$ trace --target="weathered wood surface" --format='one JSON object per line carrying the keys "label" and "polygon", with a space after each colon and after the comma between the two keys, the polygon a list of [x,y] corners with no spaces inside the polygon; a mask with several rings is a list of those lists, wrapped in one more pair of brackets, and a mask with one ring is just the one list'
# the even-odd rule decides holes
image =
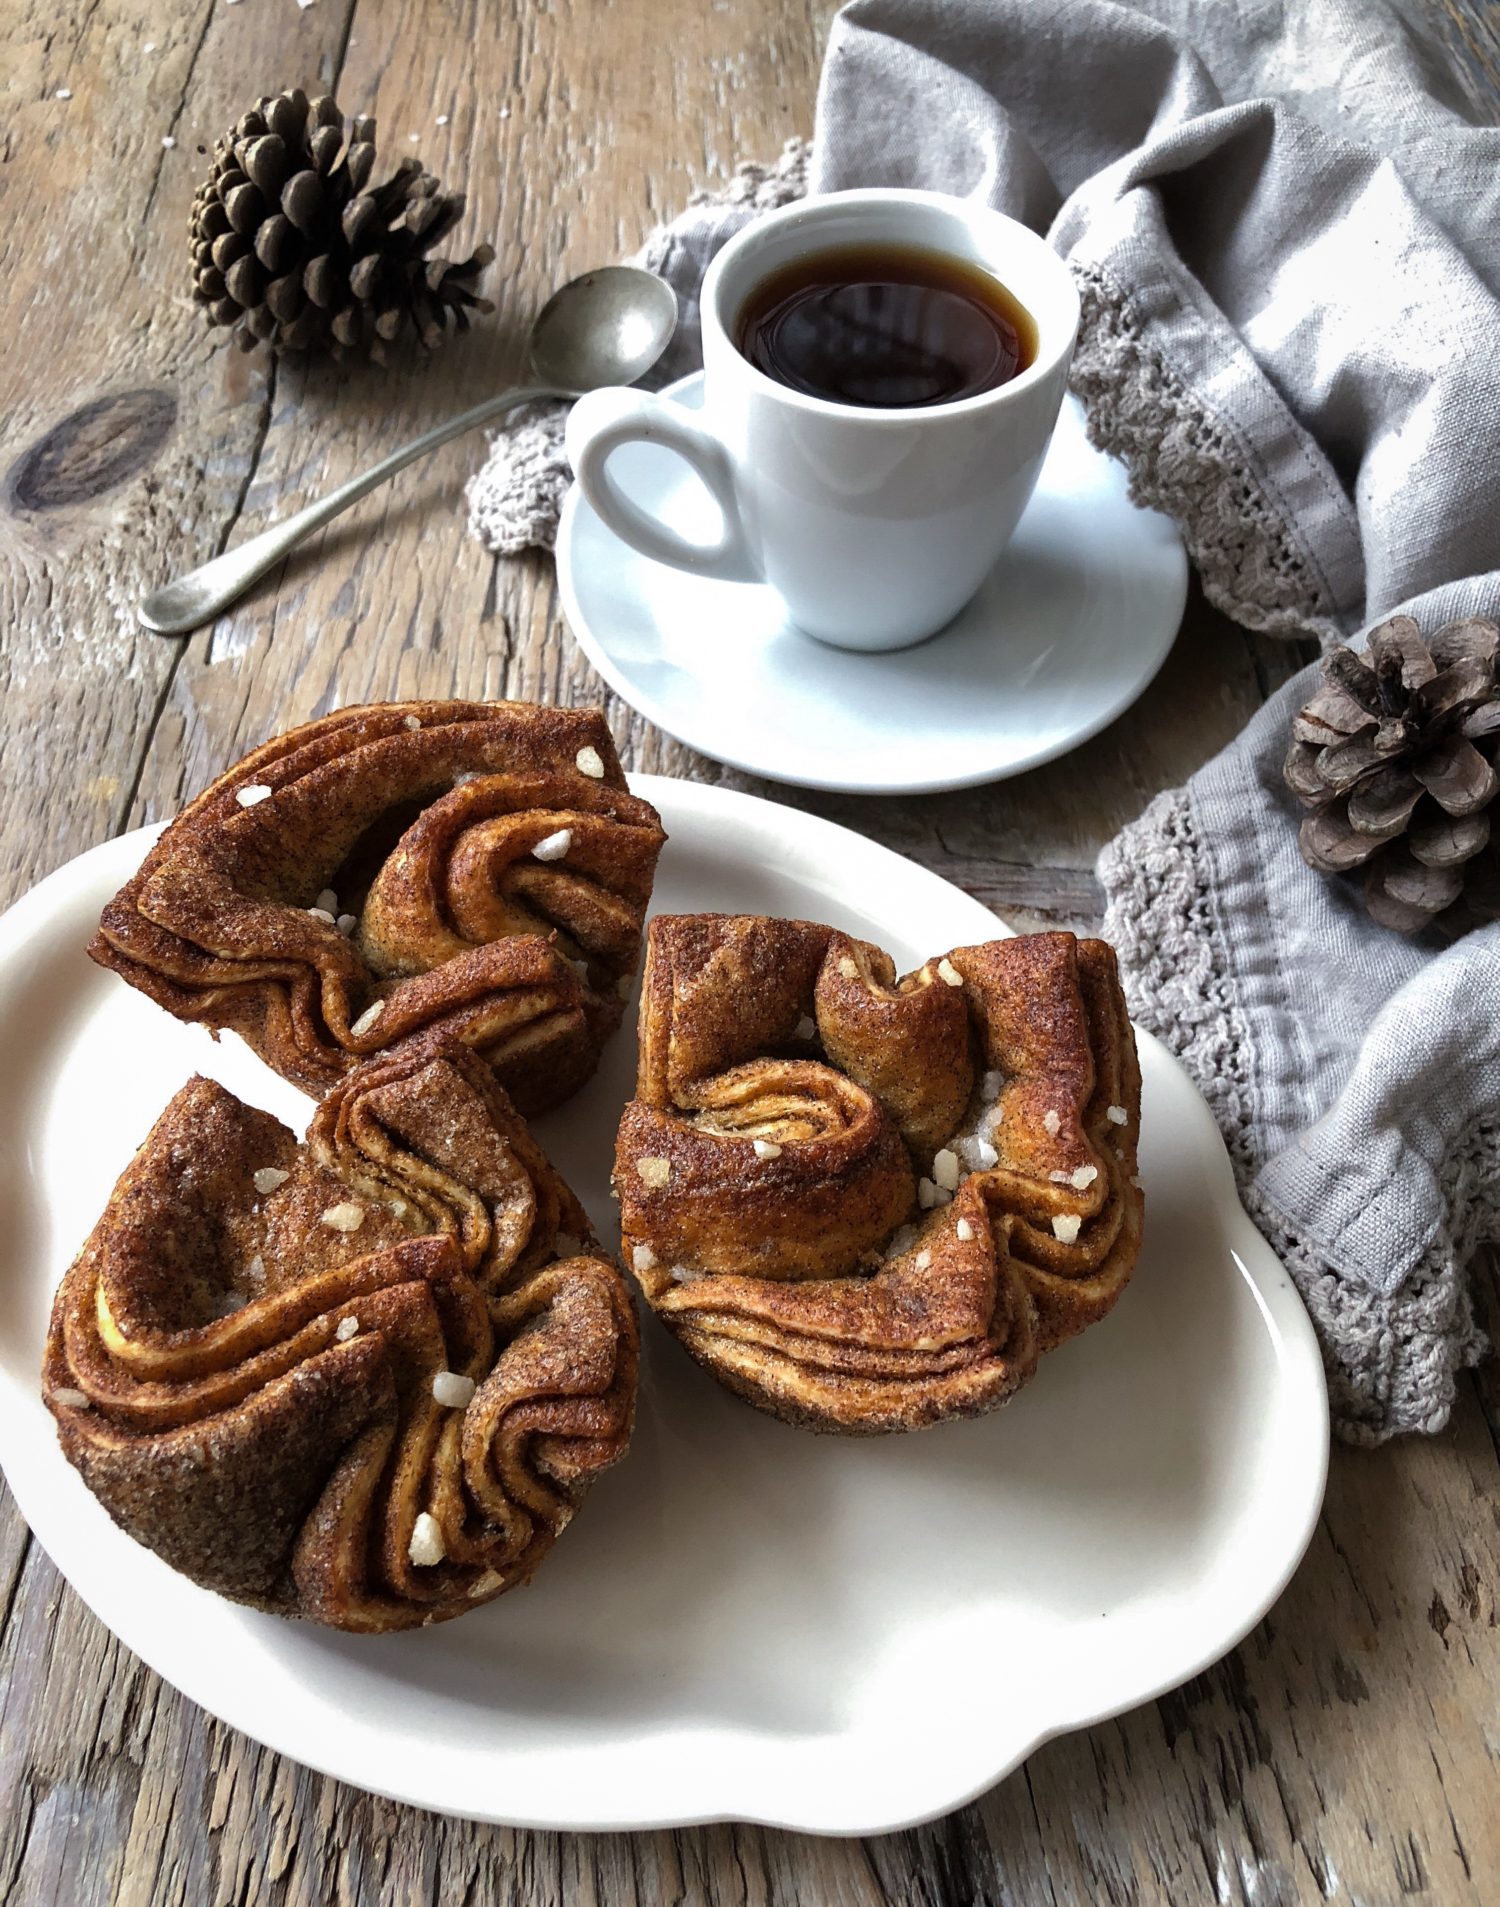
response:
{"label": "weathered wood surface", "polygon": [[[252,741],[337,704],[373,696],[452,693],[598,700],[601,688],[565,634],[545,562],[493,562],[464,534],[459,492],[476,447],[461,443],[367,502],[211,631],[180,645],[138,634],[130,607],[146,585],[295,506],[517,369],[525,324],[553,282],[631,247],[696,186],[808,129],[828,0],[666,0],[610,6],[599,0],[247,0],[238,5],[107,0],[73,11],[17,0],[0,12],[7,104],[0,135],[0,214],[7,348],[0,356],[0,581],[0,902],[99,838],[169,811]],[[1336,1450],[1327,1505],[1308,1558],[1272,1615],[1224,1662],[1169,1698],[1045,1748],[983,1800],[931,1828],[862,1842],[828,1842],[741,1826],[633,1836],[565,1837],[484,1829],[380,1802],[308,1773],[205,1718],[115,1643],[62,1583],[8,1501],[0,1516],[0,1901],[142,1907],[355,1903],[948,1903],[1489,1903],[1499,1898],[1500,1382],[1493,1366],[1466,1382],[1449,1432],[1372,1453]],[[347,109],[376,111],[386,144],[469,184],[468,235],[495,241],[505,313],[422,370],[278,369],[214,349],[183,293],[183,226],[198,154],[256,91],[292,81],[335,87]],[[850,822],[957,880],[1020,924],[1094,917],[1093,858],[1102,840],[1232,733],[1292,661],[1193,605],[1187,638],[1135,712],[1069,760],[989,791],[895,803],[762,791]],[[1477,0],[1412,0],[1462,90],[1491,114],[1500,106],[1498,10]],[[614,727],[634,767],[756,786],[682,749],[612,702]]]}

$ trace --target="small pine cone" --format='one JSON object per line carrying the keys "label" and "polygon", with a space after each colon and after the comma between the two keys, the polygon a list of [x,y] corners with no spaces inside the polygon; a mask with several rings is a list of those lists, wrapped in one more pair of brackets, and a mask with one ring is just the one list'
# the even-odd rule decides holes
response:
{"label": "small pine cone", "polygon": [[330,350],[338,357],[361,352],[383,363],[386,344],[414,335],[424,348],[438,343],[449,327],[466,330],[470,312],[494,309],[474,290],[494,251],[483,244],[461,263],[426,255],[458,222],[466,202],[462,195],[446,195],[415,158],[404,158],[383,184],[370,184],[376,161],[375,120],[358,116],[348,126],[332,97],[314,99],[295,89],[259,101],[214,148],[211,171],[194,196],[189,223],[195,299],[213,324],[231,327],[242,350],[263,341],[276,350]]}
{"label": "small pine cone", "polygon": [[1324,658],[1322,686],[1293,720],[1284,773],[1287,785],[1309,811],[1298,837],[1304,859],[1325,874],[1364,869],[1364,905],[1377,922],[1403,933],[1419,932],[1440,916],[1455,930],[1496,916],[1499,866],[1487,811],[1500,787],[1500,626],[1472,617],[1445,625],[1425,643],[1413,618],[1397,615],[1370,632],[1365,656],[1340,648]]}

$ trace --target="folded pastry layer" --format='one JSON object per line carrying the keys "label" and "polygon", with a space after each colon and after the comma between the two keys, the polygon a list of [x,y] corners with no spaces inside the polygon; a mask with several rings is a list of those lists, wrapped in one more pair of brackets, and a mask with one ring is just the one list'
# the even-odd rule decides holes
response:
{"label": "folded pastry layer", "polygon": [[755,917],[687,916],[655,919],[648,935],[637,1089],[619,1128],[615,1174],[626,1260],[655,1312],[714,1375],[764,1409],[819,1430],[882,1433],[995,1408],[1032,1375],[1040,1355],[1105,1314],[1128,1281],[1139,1249],[1144,1205],[1136,1174],[1140,1084],[1134,1041],[1109,946],[1054,932],[955,949],[900,980],[884,952],[823,925]]}
{"label": "folded pastry layer", "polygon": [[528,1579],[570,1518],[591,1478],[623,1454],[632,1426],[638,1352],[633,1306],[619,1271],[596,1252],[584,1211],[540,1151],[488,1067],[469,1049],[439,1033],[361,1064],[318,1106],[303,1146],[276,1120],[201,1077],[178,1092],[127,1169],[55,1300],[42,1377],[65,1453],[119,1525],[193,1580],[234,1599],[352,1631],[386,1631],[452,1617]]}
{"label": "folded pastry layer", "polygon": [[344,709],[265,743],[212,784],[163,833],[138,872],[106,907],[89,953],[180,1018],[238,1032],[278,1073],[319,1096],[355,1063],[415,1032],[441,1027],[486,1056],[523,1112],[559,1104],[593,1072],[602,1042],[619,1024],[664,833],[654,808],[630,795],[601,712],[516,703],[410,702]]}

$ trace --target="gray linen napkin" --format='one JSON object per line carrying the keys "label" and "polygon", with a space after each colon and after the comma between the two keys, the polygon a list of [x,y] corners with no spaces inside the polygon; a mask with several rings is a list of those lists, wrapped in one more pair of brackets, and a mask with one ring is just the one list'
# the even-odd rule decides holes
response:
{"label": "gray linen napkin", "polygon": [[[1459,615],[1500,613],[1500,244],[1500,133],[1471,125],[1442,71],[1381,0],[1242,0],[1234,7],[1189,1],[853,0],[834,24],[820,90],[811,189],[910,184],[977,196],[1045,231],[1077,275],[1085,307],[1074,377],[1097,441],[1125,459],[1137,494],[1177,519],[1211,600],[1249,628],[1340,641],[1401,608],[1429,631]],[[1228,1143],[1245,1203],[1294,1276],[1320,1332],[1338,1431],[1359,1442],[1446,1423],[1457,1370],[1482,1354],[1463,1268],[1477,1245],[1500,1237],[1500,926],[1484,927],[1444,950],[1400,939],[1367,919],[1354,892],[1305,868],[1280,773],[1290,712],[1313,686],[1306,671],[1184,788],[1161,795],[1102,854],[1107,934],[1119,949],[1133,1012],[1179,1055],[1210,1102]],[[694,208],[646,249],[682,289],[693,290],[713,249],[756,211],[757,175],[730,206]],[[555,419],[502,440],[473,491],[476,529],[497,521],[491,495],[525,499],[543,541],[566,473],[559,457],[547,491],[517,483],[519,452],[557,435]],[[772,191],[791,197],[802,155],[791,152]]]}

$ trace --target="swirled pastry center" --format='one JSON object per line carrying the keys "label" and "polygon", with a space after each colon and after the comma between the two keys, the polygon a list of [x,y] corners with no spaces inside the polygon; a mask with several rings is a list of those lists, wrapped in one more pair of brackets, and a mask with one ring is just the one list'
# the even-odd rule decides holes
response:
{"label": "swirled pastry center", "polygon": [[956,949],[898,981],[888,956],[824,926],[746,917],[658,918],[650,930],[637,1095],[621,1120],[615,1173],[627,1258],[650,1302],[695,1354],[755,1401],[826,1428],[881,1429],[992,1405],[1027,1377],[1038,1353],[1106,1312],[1127,1280],[1139,1241],[1141,1204],[1134,1166],[1139,1084],[1130,1032],[1108,948],[1053,934]]}
{"label": "swirled pastry center", "polygon": [[90,953],[180,1017],[238,1031],[276,1070],[319,1095],[363,1056],[437,1027],[484,1054],[525,1111],[557,1105],[582,1083],[621,1016],[663,835],[655,810],[629,793],[599,712],[504,704],[419,702],[342,710],[259,748],[200,795],[169,828],[103,915]]}
{"label": "swirled pastry center", "polygon": [[203,1585],[264,1607],[354,1630],[392,1629],[449,1617],[528,1578],[572,1515],[590,1478],[624,1451],[633,1411],[636,1347],[633,1311],[618,1272],[592,1250],[587,1219],[476,1054],[439,1033],[366,1061],[317,1107],[303,1147],[276,1121],[201,1078],[179,1092],[126,1172],[55,1303],[43,1380],[66,1453],[113,1516],[141,1541]]}

